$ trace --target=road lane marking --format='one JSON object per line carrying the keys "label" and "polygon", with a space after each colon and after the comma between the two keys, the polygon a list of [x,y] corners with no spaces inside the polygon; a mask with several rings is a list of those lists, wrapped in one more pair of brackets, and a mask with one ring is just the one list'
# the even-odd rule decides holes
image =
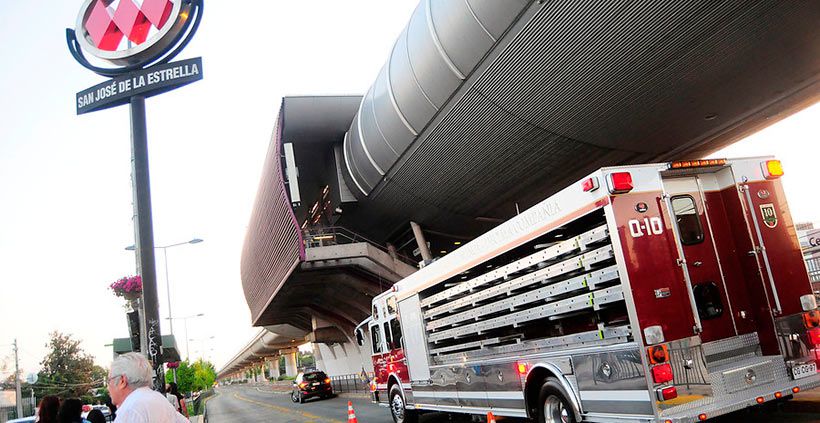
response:
{"label": "road lane marking", "polygon": [[305,419],[307,419],[304,423],[326,422],[329,423],[347,423],[343,420],[326,418],[310,413],[294,410],[284,407],[266,403],[247,398],[242,396],[238,393],[234,393],[234,397],[240,400],[277,411],[285,414],[296,415]]}

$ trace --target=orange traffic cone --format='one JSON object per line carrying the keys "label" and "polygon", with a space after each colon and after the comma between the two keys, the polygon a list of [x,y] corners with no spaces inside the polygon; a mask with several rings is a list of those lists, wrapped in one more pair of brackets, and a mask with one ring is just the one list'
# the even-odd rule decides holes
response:
{"label": "orange traffic cone", "polygon": [[352,402],[348,400],[348,423],[358,423],[355,413],[353,409]]}
{"label": "orange traffic cone", "polygon": [[487,417],[487,423],[496,423],[496,420],[492,412],[488,412]]}

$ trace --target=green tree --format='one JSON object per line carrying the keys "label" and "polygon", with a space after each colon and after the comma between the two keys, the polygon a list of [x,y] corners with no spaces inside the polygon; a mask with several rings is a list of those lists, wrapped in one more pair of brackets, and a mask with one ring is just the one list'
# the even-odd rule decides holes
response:
{"label": "green tree", "polygon": [[[191,364],[186,360],[180,362],[177,371],[177,384],[180,392],[185,393],[185,392],[200,391],[210,389],[215,381],[216,377],[215,369],[212,363],[200,359]],[[166,383],[173,382],[173,373],[169,370],[166,374]]]}
{"label": "green tree", "polygon": [[36,396],[55,395],[65,398],[72,397],[87,397],[91,392],[92,388],[103,386],[103,382],[107,375],[107,370],[93,364],[93,357],[83,351],[80,345],[80,341],[72,338],[71,334],[64,334],[57,331],[51,333],[51,337],[46,346],[49,352],[40,363],[42,368],[38,374],[38,380],[34,387]]}

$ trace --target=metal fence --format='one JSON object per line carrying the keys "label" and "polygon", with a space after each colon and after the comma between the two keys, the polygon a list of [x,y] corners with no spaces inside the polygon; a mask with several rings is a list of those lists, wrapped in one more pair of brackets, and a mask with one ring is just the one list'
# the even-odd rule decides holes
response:
{"label": "metal fence", "polygon": [[23,397],[21,402],[22,404],[23,416],[17,416],[16,406],[6,407],[0,407],[0,423],[4,423],[8,421],[13,419],[32,416],[35,414],[36,406],[36,402],[31,398],[27,398]]}
{"label": "metal fence", "polygon": [[812,283],[820,283],[820,258],[813,258],[811,259],[807,259],[806,263],[809,276]]}
{"label": "metal fence", "polygon": [[[334,393],[366,393],[370,392],[369,386],[367,381],[363,380],[360,374],[350,374],[346,375],[331,376],[331,383]],[[368,376],[372,378],[372,375]]]}

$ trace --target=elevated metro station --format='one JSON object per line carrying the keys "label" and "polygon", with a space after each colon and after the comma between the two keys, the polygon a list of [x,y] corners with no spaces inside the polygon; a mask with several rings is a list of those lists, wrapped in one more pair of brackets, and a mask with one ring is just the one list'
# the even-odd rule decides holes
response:
{"label": "elevated metro station", "polygon": [[741,2],[607,2],[601,3],[471,0],[456,2],[423,0],[417,7],[372,86],[363,96],[309,96],[284,98],[277,116],[242,254],[242,283],[254,326],[266,328],[219,372],[221,377],[238,374],[246,367],[292,350],[291,344],[313,342],[319,367],[334,376],[368,370],[369,352],[354,341],[353,327],[369,316],[370,299],[410,274],[601,166],[701,158],[820,100],[820,10],[814,2],[745,1]]}

